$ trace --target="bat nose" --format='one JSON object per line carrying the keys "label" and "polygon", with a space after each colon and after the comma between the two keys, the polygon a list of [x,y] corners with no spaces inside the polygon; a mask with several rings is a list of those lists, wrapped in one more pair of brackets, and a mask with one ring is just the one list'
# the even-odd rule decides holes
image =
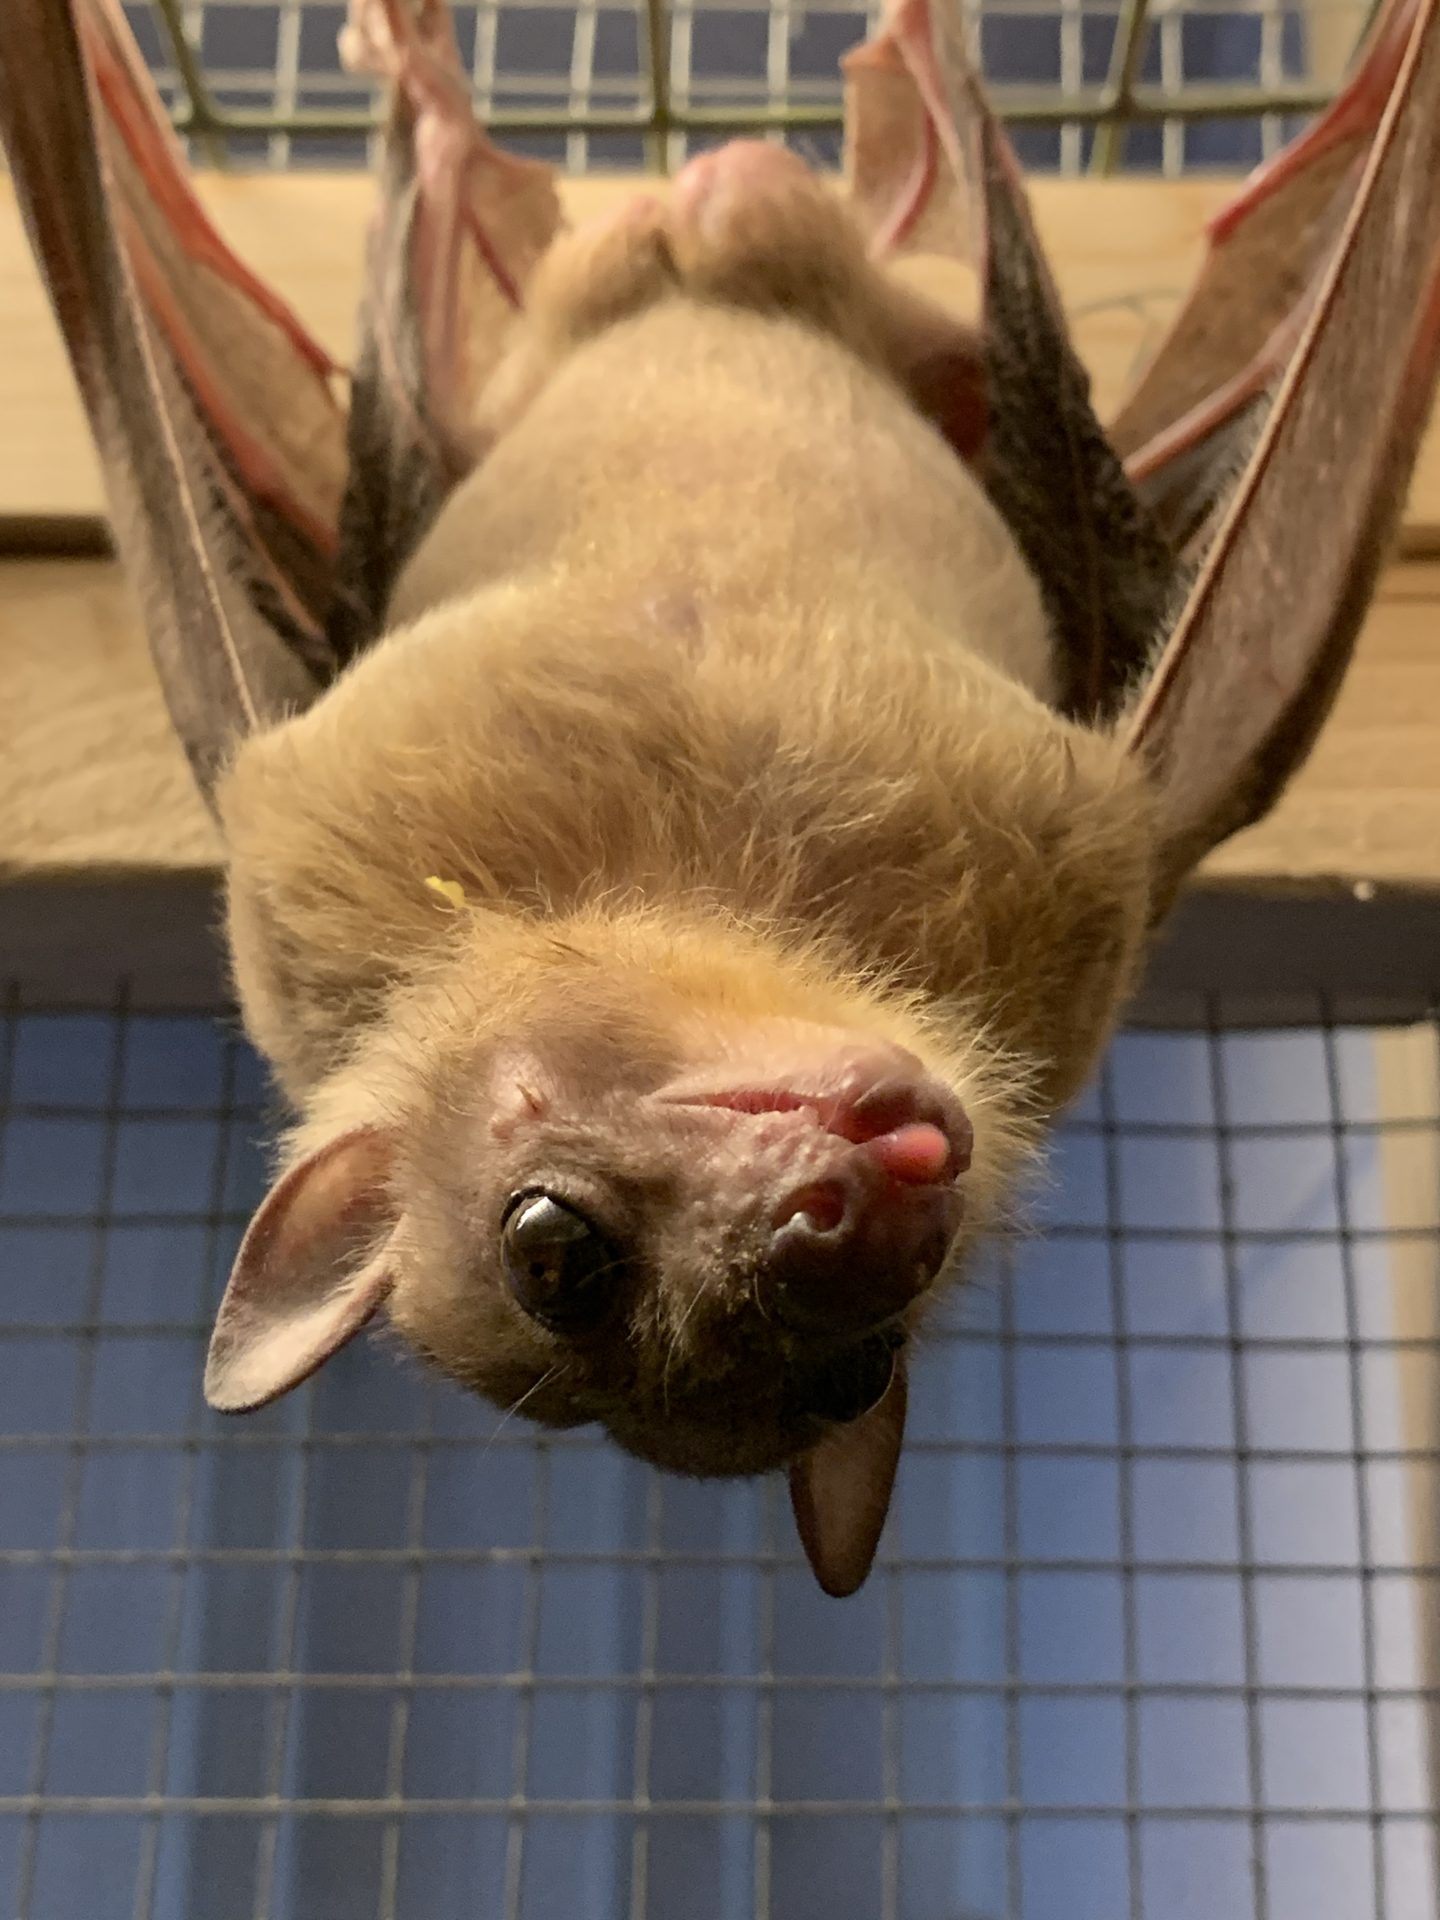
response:
{"label": "bat nose", "polygon": [[876,1056],[850,1078],[849,1097],[827,1116],[827,1130],[850,1144],[842,1158],[785,1190],[771,1217],[772,1236],[767,1263],[776,1312],[793,1326],[847,1336],[863,1333],[900,1313],[933,1284],[943,1267],[963,1215],[963,1199],[954,1181],[970,1157],[971,1128],[958,1102],[920,1072],[895,1071],[896,1060]]}
{"label": "bat nose", "polygon": [[805,1023],[777,1022],[732,1033],[723,1067],[670,1083],[662,1099],[727,1117],[726,1149],[739,1163],[735,1176],[753,1191],[762,1229],[760,1291],[765,1310],[796,1329],[841,1338],[864,1333],[898,1315],[939,1277],[961,1223],[965,1203],[957,1183],[970,1164],[974,1133],[961,1101],[908,1050],[886,1039]]}
{"label": "bat nose", "polygon": [[960,1223],[964,1203],[954,1184],[917,1184],[893,1179],[857,1153],[831,1176],[796,1188],[778,1207],[765,1263],[767,1301],[782,1321],[796,1329],[840,1337],[859,1335],[897,1316],[932,1285],[941,1272]]}

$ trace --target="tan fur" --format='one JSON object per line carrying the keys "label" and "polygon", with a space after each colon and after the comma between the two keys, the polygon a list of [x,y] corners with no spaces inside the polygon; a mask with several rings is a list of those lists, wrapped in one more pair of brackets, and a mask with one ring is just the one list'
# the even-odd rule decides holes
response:
{"label": "tan fur", "polygon": [[[884,310],[878,279],[843,246],[832,276],[697,282],[652,248],[640,213],[615,253],[595,318],[594,234],[559,248],[489,405],[498,444],[449,504],[395,596],[395,630],[309,712],[245,745],[222,787],[235,967],[248,1025],[305,1117],[289,1149],[292,1160],[349,1125],[376,1120],[398,1130],[401,1260],[391,1318],[421,1350],[499,1399],[534,1390],[540,1418],[603,1417],[627,1445],[682,1466],[712,1465],[704,1437],[661,1438],[653,1380],[624,1395],[535,1389],[543,1355],[509,1320],[477,1321],[454,1202],[468,1086],[512,1035],[536,1032],[580,1063],[616,1031],[661,1074],[760,1016],[841,1025],[906,1043],[961,1093],[975,1126],[970,1232],[994,1225],[1042,1122],[1087,1075],[1136,968],[1148,907],[1151,822],[1145,785],[1114,739],[1061,721],[1048,709],[1048,647],[1036,588],[976,483],[911,405],[883,324],[841,326],[848,283],[857,309]],[[466,889],[458,912],[423,885],[434,873]],[[769,1464],[770,1440],[726,1458],[730,1467]]]}

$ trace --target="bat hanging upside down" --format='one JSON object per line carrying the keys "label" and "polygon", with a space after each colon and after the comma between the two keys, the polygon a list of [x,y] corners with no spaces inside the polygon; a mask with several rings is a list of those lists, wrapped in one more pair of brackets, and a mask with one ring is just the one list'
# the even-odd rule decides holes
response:
{"label": "bat hanging upside down", "polygon": [[[881,34],[847,61],[847,192],[773,146],[739,142],[690,162],[667,189],[566,231],[549,169],[499,152],[479,129],[440,0],[355,0],[344,53],[393,88],[356,361],[348,380],[219,240],[203,214],[115,0],[7,0],[0,21],[0,115],[15,181],[83,392],[170,707],[225,835],[233,971],[247,1025],[299,1116],[220,1306],[205,1382],[213,1406],[240,1412],[295,1387],[378,1313],[446,1375],[551,1427],[598,1421],[631,1453],[692,1475],[788,1470],[802,1543],[826,1591],[853,1592],[874,1556],[903,1439],[906,1348],[980,1236],[999,1229],[1047,1124],[1089,1075],[1175,890],[1210,846],[1265,813],[1309,748],[1343,673],[1411,473],[1440,355],[1440,0],[1387,0],[1337,106],[1250,183],[1220,223],[1189,303],[1109,431],[1099,428],[1032,227],[1015,161],[976,84],[952,0],[896,0]],[[887,269],[905,250],[965,261],[978,275],[981,319],[963,327]]]}

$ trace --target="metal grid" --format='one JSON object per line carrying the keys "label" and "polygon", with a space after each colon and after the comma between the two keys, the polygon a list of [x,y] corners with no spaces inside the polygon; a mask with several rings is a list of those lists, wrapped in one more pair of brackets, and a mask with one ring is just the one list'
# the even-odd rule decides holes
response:
{"label": "metal grid", "polygon": [[[874,0],[579,0],[486,0],[453,6],[459,39],[486,122],[516,145],[583,169],[675,163],[696,143],[744,131],[782,130],[817,161],[836,161],[840,120],[839,56],[862,39],[879,14]],[[1371,0],[1265,0],[987,0],[966,8],[997,107],[1015,129],[1020,156],[1032,167],[1164,168],[1250,164],[1283,142],[1301,116],[1328,98]],[[156,0],[126,7],[183,130],[202,137],[209,156],[254,164],[360,164],[366,157],[375,102],[339,65],[334,42],[345,8],[335,0]]]}
{"label": "metal grid", "polygon": [[658,1477],[587,1436],[542,1439],[396,1362],[379,1344],[346,1355],[287,1405],[237,1423],[204,1412],[197,1383],[209,1309],[261,1178],[262,1090],[256,1061],[225,1026],[200,1015],[46,1013],[12,1002],[0,1042],[0,1909],[22,1920],[490,1920],[742,1920],[1217,1920],[1430,1920],[1440,1891],[1431,1780],[1439,1656],[1440,1118],[1435,1030],[1385,1037],[1362,1028],[1126,1035],[1061,1136],[1037,1234],[966,1295],[916,1373],[912,1440],[876,1576],[842,1606],[812,1589],[775,1484],[702,1486]]}

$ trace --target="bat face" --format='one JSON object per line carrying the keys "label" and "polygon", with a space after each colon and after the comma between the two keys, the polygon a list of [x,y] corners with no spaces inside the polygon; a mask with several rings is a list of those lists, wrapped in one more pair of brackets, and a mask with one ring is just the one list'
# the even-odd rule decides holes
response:
{"label": "bat face", "polygon": [[907,1328],[947,1264],[963,1222],[972,1126],[958,1097],[904,1048],[861,1032],[785,1020],[695,1030],[688,1045],[555,1006],[465,1071],[461,1118],[447,1098],[411,1136],[397,1187],[406,1208],[390,1314],[395,1325],[455,1378],[546,1423],[600,1420],[627,1449],[667,1467],[705,1474],[765,1471],[794,1458],[831,1423],[851,1421],[882,1397]]}
{"label": "bat face", "polygon": [[601,1422],[631,1453],[697,1474],[753,1473],[782,1465],[883,1398],[909,1334],[974,1232],[991,1223],[997,1191],[1029,1140],[1011,1127],[1002,1083],[954,1058],[900,1006],[804,964],[779,962],[733,929],[658,924],[651,913],[637,929],[597,919],[562,943],[538,931],[490,944],[485,969],[468,954],[378,1031],[370,1056],[341,1073],[245,1239],[216,1332],[206,1389],[216,1404],[238,1408],[283,1393],[381,1305],[404,1341],[459,1383],[547,1425]]}
{"label": "bat face", "polygon": [[[1037,786],[1045,807],[1032,829],[955,850],[952,887],[922,887],[907,942],[937,987],[932,995],[844,961],[897,935],[883,891],[848,886],[848,940],[806,937],[803,904],[756,901],[769,926],[649,900],[637,910],[607,897],[549,919],[480,907],[440,908],[410,879],[432,945],[359,1031],[333,972],[271,992],[249,889],[268,895],[321,961],[359,952],[387,897],[375,870],[387,842],[344,804],[328,838],[292,779],[239,787],[256,805],[267,791],[299,835],[250,821],[269,870],[246,858],[232,869],[232,917],[251,1027],[328,1009],[336,1064],[301,1094],[307,1117],[239,1255],[213,1339],[206,1395],[227,1411],[259,1404],[302,1380],[378,1309],[411,1348],[498,1406],[556,1426],[598,1421],[631,1453],[693,1474],[755,1473],[792,1460],[878,1403],[934,1298],[1002,1213],[1048,1113],[1076,1087],[1103,1040],[1136,960],[1146,907],[1146,816],[1129,788],[1107,789],[1098,764],[1094,788]],[[873,789],[844,785],[817,829],[828,859],[846,818],[868,837],[845,867],[886,873],[918,848],[909,795],[895,774]],[[988,817],[995,789],[958,755],[948,765],[957,804]],[[1005,766],[1044,767],[1034,741],[992,742]],[[942,984],[982,973],[990,999],[945,1001]],[[901,807],[890,854],[875,836],[887,802]],[[517,800],[507,767],[480,758],[508,806]],[[605,846],[574,823],[571,839],[597,863]],[[464,789],[457,819],[475,822],[482,800]],[[358,772],[380,805],[399,787]],[[515,709],[538,721],[534,694]]]}

